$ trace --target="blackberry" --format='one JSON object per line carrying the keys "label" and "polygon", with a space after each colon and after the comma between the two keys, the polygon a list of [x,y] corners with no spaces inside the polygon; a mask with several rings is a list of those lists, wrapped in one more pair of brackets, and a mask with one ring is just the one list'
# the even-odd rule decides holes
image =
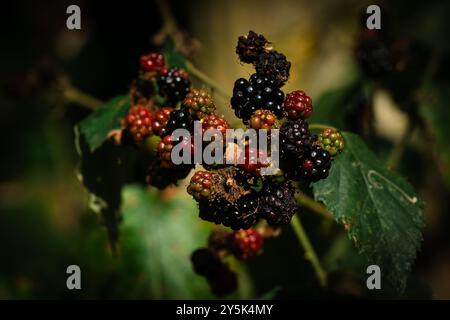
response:
{"label": "blackberry", "polygon": [[218,227],[220,228],[214,228],[212,232],[210,234],[208,238],[208,248],[216,252],[227,251],[229,250],[230,244],[230,237],[232,233],[228,230]]}
{"label": "blackberry", "polygon": [[215,253],[215,252],[207,248],[202,248],[194,251],[191,255],[191,261],[193,266],[194,272],[200,275],[209,277],[215,273],[215,271],[219,269],[222,263]]}
{"label": "blackberry", "polygon": [[239,36],[238,41],[236,48],[236,52],[239,57],[240,61],[244,63],[253,63],[257,62],[259,57],[262,53],[266,52],[266,47],[269,43],[266,38],[262,35],[258,34],[253,31],[249,31],[248,36]]}
{"label": "blackberry", "polygon": [[299,206],[294,196],[295,191],[290,182],[278,182],[269,180],[263,185],[263,189],[259,192],[260,210],[261,216],[267,221],[269,225],[285,225],[289,224],[293,215],[299,210]]}
{"label": "blackberry", "polygon": [[206,201],[199,201],[199,217],[204,220],[212,222],[216,224],[222,224],[234,230],[247,229],[253,226],[258,221],[258,198],[253,194],[249,194],[242,196],[234,203],[222,198]]}
{"label": "blackberry", "polygon": [[310,97],[302,90],[298,90],[287,94],[284,103],[284,108],[285,116],[290,119],[295,120],[300,118],[304,119],[309,117],[313,113],[312,101]]}
{"label": "blackberry", "polygon": [[146,78],[144,74],[141,73],[137,79],[133,81],[131,85],[130,92],[131,99],[133,104],[137,105],[138,104],[147,104],[152,97],[155,93],[155,87],[151,79]]}
{"label": "blackberry", "polygon": [[256,229],[251,228],[247,230],[239,230],[234,232],[231,236],[231,251],[236,258],[240,260],[246,260],[257,254],[261,250],[263,242],[263,239],[261,235]]}
{"label": "blackberry", "polygon": [[215,105],[211,96],[206,89],[196,89],[194,88],[188,93],[183,102],[183,105],[187,107],[189,111],[197,117],[197,118],[202,119],[208,115],[212,114],[216,109]]}
{"label": "blackberry", "polygon": [[332,159],[330,153],[318,145],[315,145],[310,148],[308,152],[303,155],[300,159],[300,167],[297,168],[297,172],[296,176],[301,179],[306,179],[310,181],[315,182],[328,177],[329,172],[331,165]]}
{"label": "blackberry", "polygon": [[[158,156],[161,160],[161,167],[166,168],[172,168],[179,165],[177,165],[172,162],[172,150],[174,146],[179,144],[183,144],[181,152],[190,152],[190,164],[194,163],[193,162],[194,152],[194,145],[191,137],[180,137],[180,140],[174,141],[172,135],[165,136],[158,144],[157,149]],[[180,165],[189,165],[184,163]]]}
{"label": "blackberry", "polygon": [[227,140],[226,139],[226,130],[230,127],[227,121],[223,115],[211,114],[202,119],[202,129],[203,133],[210,129],[215,129],[221,132],[223,141]]}
{"label": "blackberry", "polygon": [[246,146],[244,150],[245,151],[240,154],[240,158],[238,160],[238,167],[249,173],[255,174],[259,177],[261,168],[267,167],[271,164],[268,162],[267,153],[261,149],[257,149],[247,146]]}
{"label": "blackberry", "polygon": [[188,193],[192,195],[197,200],[210,198],[214,190],[213,180],[214,176],[214,172],[204,171],[197,171],[192,177],[189,184],[187,188]]}
{"label": "blackberry", "polygon": [[279,88],[274,79],[257,73],[254,73],[248,81],[242,78],[236,80],[233,91],[233,95],[231,99],[231,105],[234,110],[237,117],[242,119],[247,124],[252,114],[258,109],[266,109],[272,111],[278,118],[282,118],[283,114],[283,109],[284,93]]}
{"label": "blackberry", "polygon": [[284,122],[280,129],[279,135],[280,141],[280,160],[289,160],[293,157],[297,157],[302,155],[313,143],[315,140],[315,136],[311,134],[309,130],[309,126],[307,122],[301,119],[295,120],[288,120]]}
{"label": "blackberry", "polygon": [[189,131],[191,133],[193,133],[194,129],[194,119],[187,109],[183,107],[182,109],[176,110],[172,112],[166,126],[166,133],[169,134],[173,133],[174,130],[179,129],[185,129]]}
{"label": "blackberry", "polygon": [[194,166],[185,164],[175,166],[171,168],[167,168],[163,167],[161,163],[161,159],[155,157],[150,163],[147,168],[146,173],[146,183],[159,189],[163,189],[170,185],[176,185],[179,180],[186,178]]}
{"label": "blackberry", "polygon": [[238,283],[237,278],[237,274],[231,270],[227,264],[222,263],[222,265],[217,269],[214,274],[207,279],[210,286],[211,292],[217,296],[221,297],[233,293],[237,288]]}
{"label": "blackberry", "polygon": [[333,157],[339,154],[343,150],[344,146],[344,140],[341,134],[336,130],[332,128],[325,128],[320,134],[318,138],[317,143],[319,145],[327,151],[329,152],[332,157]]}
{"label": "blackberry", "polygon": [[275,128],[279,128],[279,123],[275,115],[272,111],[263,109],[258,109],[251,116],[249,124],[251,128],[259,130],[260,129],[264,129],[270,131],[270,129]]}
{"label": "blackberry", "polygon": [[128,112],[127,116],[123,119],[123,124],[133,138],[133,140],[137,143],[141,142],[144,138],[152,134],[152,127],[153,117],[151,111],[142,105],[138,105],[131,108]]}
{"label": "blackberry", "polygon": [[287,60],[285,55],[273,50],[268,52],[261,54],[258,61],[255,66],[256,72],[263,75],[273,78],[278,86],[284,85],[289,78],[291,63]]}
{"label": "blackberry", "polygon": [[163,108],[156,110],[154,114],[154,120],[152,124],[153,133],[161,137],[167,136],[167,132],[166,127],[168,122],[170,118],[170,116],[173,111],[174,110],[170,107],[163,107]]}
{"label": "blackberry", "polygon": [[169,70],[163,70],[161,75],[158,79],[159,92],[161,96],[167,98],[168,102],[172,104],[175,104],[182,101],[185,98],[189,91],[191,84],[187,74],[183,69],[173,68]]}
{"label": "blackberry", "polygon": [[391,50],[385,41],[379,30],[372,30],[363,28],[360,32],[355,51],[356,58],[363,72],[370,77],[376,78],[387,74],[393,71],[395,62]]}

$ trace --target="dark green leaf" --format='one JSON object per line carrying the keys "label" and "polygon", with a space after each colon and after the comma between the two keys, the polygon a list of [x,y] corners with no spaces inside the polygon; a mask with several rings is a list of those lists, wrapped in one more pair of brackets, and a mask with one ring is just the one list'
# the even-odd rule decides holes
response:
{"label": "dark green leaf", "polygon": [[114,98],[101,107],[96,110],[90,115],[79,123],[79,131],[86,139],[90,151],[93,151],[102,145],[107,138],[109,131],[120,128],[120,121],[126,114],[130,106],[130,101],[129,97],[124,95],[125,96],[119,96]]}
{"label": "dark green leaf", "polygon": [[421,202],[410,184],[397,174],[390,171],[381,163],[358,136],[352,133],[344,132],[346,146],[344,152],[334,160],[329,177],[325,180],[315,183],[313,189],[316,200],[323,202],[334,216],[337,221],[348,226],[349,237],[353,240],[361,253],[366,255],[370,263],[379,265],[382,271],[383,279],[388,280],[400,293],[404,290],[408,273],[421,243],[424,221]]}
{"label": "dark green leaf", "polygon": [[198,219],[196,205],[194,201],[186,196],[164,199],[161,193],[155,189],[147,189],[132,185],[124,188],[122,195],[123,203],[122,209],[124,221],[121,227],[121,251],[126,259],[133,259],[141,266],[140,270],[147,270],[146,274],[142,276],[142,283],[149,286],[153,298],[191,299],[198,298],[212,298],[208,285],[205,279],[197,275],[193,271],[190,260],[191,253],[196,249],[205,246],[210,226]]}
{"label": "dark green leaf", "polygon": [[450,118],[450,110],[449,106],[450,102],[450,87],[446,86],[439,87],[429,87],[422,91],[427,95],[424,100],[428,102],[420,106],[421,115],[425,118],[428,129],[434,139],[436,150],[436,154],[440,162],[440,168],[448,185],[450,186],[450,145],[448,141],[450,134],[450,128],[449,124]]}
{"label": "dark green leaf", "polygon": [[174,68],[174,67],[186,69],[186,58],[183,53],[177,50],[173,38],[169,37],[167,37],[165,43],[163,47],[162,52],[164,55],[167,64],[169,68]]}

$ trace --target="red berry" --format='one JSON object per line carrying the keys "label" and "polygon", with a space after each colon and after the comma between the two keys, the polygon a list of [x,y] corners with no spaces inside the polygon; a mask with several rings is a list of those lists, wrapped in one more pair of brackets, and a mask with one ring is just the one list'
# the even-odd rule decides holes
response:
{"label": "red berry", "polygon": [[263,239],[260,233],[255,229],[251,228],[247,230],[242,229],[232,233],[231,238],[231,250],[233,254],[237,259],[242,260],[246,260],[257,254],[261,250],[263,243]]}
{"label": "red berry", "polygon": [[227,121],[224,117],[223,115],[211,114],[202,119],[202,129],[203,133],[210,129],[215,129],[221,132],[223,140],[225,142],[226,130],[229,129],[229,125]]}
{"label": "red berry", "polygon": [[186,137],[179,141],[173,141],[172,135],[166,135],[159,143],[157,149],[158,154],[161,160],[161,167],[166,168],[172,168],[176,165],[172,161],[172,150],[175,145],[182,144],[181,149],[186,150],[190,147],[191,159],[192,163],[194,152],[194,144],[192,138]]}
{"label": "red berry", "polygon": [[304,119],[309,117],[313,111],[312,100],[305,92],[301,90],[297,90],[287,94],[284,103],[284,115],[290,119],[295,120],[300,118]]}
{"label": "red berry", "polygon": [[142,105],[131,107],[128,113],[124,120],[124,125],[126,129],[130,132],[133,138],[136,143],[140,142],[146,137],[152,134],[152,129],[153,117],[151,111]]}
{"label": "red berry", "polygon": [[256,129],[264,129],[269,130],[273,128],[279,128],[279,124],[275,115],[272,111],[263,109],[259,109],[254,112],[251,117],[249,123],[251,128]]}
{"label": "red berry", "polygon": [[195,114],[199,119],[203,119],[204,117],[213,113],[216,108],[212,98],[208,91],[205,89],[198,89],[194,88],[189,91],[184,100],[183,103],[189,110],[191,114]]}
{"label": "red berry", "polygon": [[159,53],[150,53],[143,55],[140,57],[140,61],[141,69],[147,72],[158,72],[162,70],[164,68],[165,64],[165,60],[163,55]]}
{"label": "red berry", "polygon": [[303,169],[307,170],[307,171],[312,169],[313,165],[312,161],[308,160],[304,160],[302,164]]}
{"label": "red berry", "polygon": [[256,149],[248,146],[246,146],[244,151],[245,152],[241,153],[238,166],[247,172],[252,173],[259,176],[261,168],[269,166],[266,152],[260,149]]}
{"label": "red berry", "polygon": [[152,127],[154,134],[161,136],[159,137],[163,137],[167,134],[166,131],[166,126],[169,120],[171,112],[173,111],[173,108],[169,107],[164,107],[162,108],[157,110],[154,114],[154,120],[152,126]]}
{"label": "red berry", "polygon": [[210,198],[213,192],[213,181],[215,173],[207,171],[197,171],[192,177],[189,184],[187,188],[187,192],[193,196],[196,200],[206,199]]}

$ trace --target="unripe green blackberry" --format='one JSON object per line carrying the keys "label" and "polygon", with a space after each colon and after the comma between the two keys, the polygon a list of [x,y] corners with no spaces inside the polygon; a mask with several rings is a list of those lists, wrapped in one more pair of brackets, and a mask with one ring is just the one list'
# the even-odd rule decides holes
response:
{"label": "unripe green blackberry", "polygon": [[197,171],[192,177],[189,184],[187,188],[187,192],[193,196],[196,200],[209,199],[214,191],[213,187],[214,185],[214,177],[215,173],[208,171]]}
{"label": "unripe green blackberry", "polygon": [[183,104],[187,107],[191,114],[197,115],[197,118],[202,119],[208,115],[212,114],[216,108],[212,98],[208,91],[205,89],[199,89],[193,88],[195,89],[191,89],[184,99]]}
{"label": "unripe green blackberry", "polygon": [[317,144],[321,146],[323,148],[328,151],[331,156],[334,157],[341,153],[344,148],[344,139],[342,135],[336,129],[330,128],[325,128],[319,136],[317,142]]}

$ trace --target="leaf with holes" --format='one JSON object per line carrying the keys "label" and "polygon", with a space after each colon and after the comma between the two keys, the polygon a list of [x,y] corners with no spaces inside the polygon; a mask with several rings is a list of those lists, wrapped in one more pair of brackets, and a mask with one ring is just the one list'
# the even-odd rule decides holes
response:
{"label": "leaf with holes", "polygon": [[369,264],[376,264],[380,266],[383,278],[389,281],[401,294],[404,290],[409,271],[421,243],[424,220],[422,209],[422,203],[409,183],[399,175],[386,169],[385,167],[368,148],[359,136],[348,132],[343,133],[346,145],[344,152],[334,160],[330,174],[327,179],[314,184],[313,188],[315,199],[323,202],[338,222],[342,223],[348,231],[349,236],[355,243],[360,253],[365,255],[368,259]]}

